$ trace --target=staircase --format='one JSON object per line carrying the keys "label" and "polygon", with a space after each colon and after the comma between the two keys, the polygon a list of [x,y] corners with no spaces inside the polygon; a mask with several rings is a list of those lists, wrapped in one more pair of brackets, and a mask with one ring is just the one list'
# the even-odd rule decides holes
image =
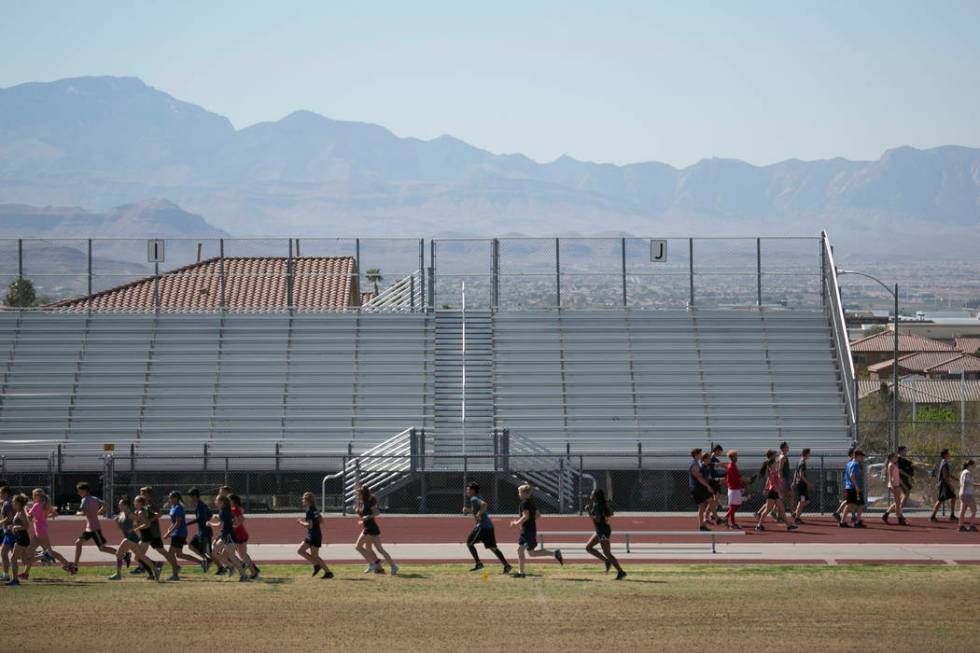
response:
{"label": "staircase", "polygon": [[413,428],[409,428],[348,460],[342,472],[324,478],[324,488],[327,480],[343,477],[343,494],[345,506],[352,506],[357,502],[356,489],[358,485],[367,485],[375,497],[379,499],[407,485],[414,478],[414,472],[420,469],[422,464],[421,453],[424,449],[424,432]]}
{"label": "staircase", "polygon": [[439,312],[435,319],[435,385],[434,416],[435,434],[432,451],[437,457],[434,462],[436,466],[440,466],[440,456],[486,456],[486,459],[471,459],[471,469],[492,468],[493,442],[490,436],[493,429],[493,332],[491,314],[485,311]]}
{"label": "staircase", "polygon": [[557,457],[548,449],[527,438],[503,429],[494,432],[499,470],[506,472],[503,478],[516,486],[526,483],[530,484],[534,496],[560,513],[578,511],[582,504],[582,499],[596,487],[596,480],[590,475],[581,473],[568,457]]}

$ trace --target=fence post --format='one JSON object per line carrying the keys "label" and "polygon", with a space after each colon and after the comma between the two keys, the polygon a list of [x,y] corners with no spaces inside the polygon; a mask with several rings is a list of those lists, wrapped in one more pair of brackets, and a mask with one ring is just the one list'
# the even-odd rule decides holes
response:
{"label": "fence post", "polygon": [[18,239],[18,284],[18,304],[19,308],[23,309],[24,299],[23,268],[23,239]]}
{"label": "fence post", "polygon": [[286,275],[287,287],[287,308],[290,309],[294,306],[293,295],[293,239],[289,237],[288,250],[288,254]]}
{"label": "fence post", "polygon": [[565,492],[565,458],[561,457],[559,460],[559,482],[558,486],[559,502],[559,513],[562,514],[565,512],[565,500],[564,496]]}
{"label": "fence post", "polygon": [[642,470],[643,458],[642,446],[642,442],[638,440],[637,446],[638,470]]}
{"label": "fence post", "polygon": [[343,456],[342,461],[341,490],[341,515],[347,515],[346,506],[346,498],[347,476],[348,459],[347,456]]}
{"label": "fence post", "polygon": [[203,471],[206,472],[208,471],[208,443],[205,442],[203,445]]}
{"label": "fence post", "polygon": [[[49,451],[48,461],[49,483],[49,487],[52,502],[57,502],[56,491],[56,483],[54,457],[54,453]],[[0,460],[0,474],[4,479],[6,476],[6,460],[3,456]]]}
{"label": "fence post", "polygon": [[[6,455],[0,455],[0,477],[6,478],[7,474],[6,473]],[[50,459],[52,454],[49,454],[49,463]]]}
{"label": "fence post", "polygon": [[576,496],[576,511],[581,515],[583,511],[582,508],[583,508],[581,500],[582,494],[582,486],[584,478],[584,456],[579,455],[579,465],[578,488]]}
{"label": "fence post", "polygon": [[621,240],[621,267],[622,289],[622,300],[624,308],[628,306],[627,291],[627,270],[626,247],[626,239],[624,236]]}
{"label": "fence post", "polygon": [[757,258],[757,306],[761,308],[763,303],[762,296],[762,281],[761,258],[761,238],[756,238],[757,252],[756,251]]}
{"label": "fence post", "polygon": [[224,310],[226,303],[226,290],[225,267],[225,261],[224,238],[219,239],[219,303],[220,309]]}
{"label": "fence post", "polygon": [[419,290],[420,294],[419,310],[424,310],[426,306],[425,272],[424,255],[424,238],[419,238],[419,264],[420,286]]}
{"label": "fence post", "polygon": [[436,242],[434,239],[430,241],[430,258],[428,272],[429,294],[429,307],[434,311],[436,307],[435,295],[436,283],[435,277],[437,268],[436,259]]}
{"label": "fence post", "polygon": [[93,287],[93,272],[92,249],[92,240],[91,238],[87,240],[87,287],[88,303],[90,308]]}
{"label": "fence post", "polygon": [[491,240],[491,311],[496,311],[499,304],[499,241],[496,237]]}
{"label": "fence post", "polygon": [[555,262],[556,284],[556,307],[561,308],[561,282],[560,259],[560,239],[556,237],[555,240]]}
{"label": "fence post", "polygon": [[821,480],[819,498],[819,508],[821,515],[825,513],[824,502],[825,487],[827,480],[825,470],[825,456],[821,455],[820,472]]}
{"label": "fence post", "polygon": [[694,259],[693,238],[689,238],[689,306],[693,308],[695,301],[695,292],[694,269]]}

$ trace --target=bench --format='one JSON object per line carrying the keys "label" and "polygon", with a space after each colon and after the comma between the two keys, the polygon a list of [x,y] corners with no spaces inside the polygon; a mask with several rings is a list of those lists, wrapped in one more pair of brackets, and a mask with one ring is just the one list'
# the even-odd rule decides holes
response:
{"label": "bench", "polygon": [[[712,530],[710,531],[617,531],[616,535],[623,535],[627,553],[631,553],[630,542],[630,536],[681,537],[710,537],[711,552],[716,554],[716,538],[723,537],[744,536],[745,532],[741,530],[721,531]],[[594,531],[538,531],[537,535],[542,547],[544,546],[544,536],[582,536],[593,535]]]}

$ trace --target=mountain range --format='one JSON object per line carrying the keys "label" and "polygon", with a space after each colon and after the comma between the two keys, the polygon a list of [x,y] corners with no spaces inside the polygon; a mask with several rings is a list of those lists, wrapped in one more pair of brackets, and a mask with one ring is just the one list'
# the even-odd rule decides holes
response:
{"label": "mountain range", "polygon": [[[86,77],[0,88],[0,204],[79,206],[108,215],[161,197],[207,219],[193,222],[176,205],[157,216],[165,225],[172,217],[181,235],[247,234],[346,235],[524,234],[747,235],[812,235],[826,228],[839,246],[855,248],[873,244],[876,255],[911,247],[921,256],[961,256],[980,245],[980,149],[946,146],[924,150],[902,147],[886,151],[877,161],[791,160],[758,167],[736,159],[706,159],[683,169],[655,162],[618,165],[584,162],[565,156],[544,164],[519,154],[497,155],[446,135],[430,140],[400,138],[379,125],[335,120],[307,111],[236,130],[227,118],[174,98],[133,77]],[[21,208],[15,224],[7,211],[0,213],[0,229],[5,233],[45,224],[44,215]],[[76,235],[85,219],[62,225]],[[108,227],[92,223],[93,237]]]}

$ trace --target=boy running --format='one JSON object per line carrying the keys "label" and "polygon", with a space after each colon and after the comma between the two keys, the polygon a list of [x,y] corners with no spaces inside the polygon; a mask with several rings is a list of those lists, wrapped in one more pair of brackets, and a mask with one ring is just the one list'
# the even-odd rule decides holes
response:
{"label": "boy running", "polygon": [[200,556],[204,561],[204,571],[208,571],[212,558],[212,548],[213,532],[208,524],[211,517],[211,510],[201,498],[199,489],[195,487],[189,490],[188,494],[194,501],[194,517],[187,521],[188,525],[197,524],[197,532],[187,545]]}
{"label": "boy running", "polygon": [[116,549],[107,545],[106,540],[101,531],[99,520],[99,515],[105,512],[105,505],[103,501],[90,493],[89,485],[85,482],[81,482],[76,485],[77,494],[81,497],[81,502],[76,515],[86,517],[86,525],[83,532],[75,542],[74,567],[79,565],[83,544],[90,539],[101,552],[115,556]]}
{"label": "boy running", "polygon": [[[159,524],[159,514],[152,506],[148,497],[152,495],[152,488],[141,488],[140,495],[134,502],[137,518],[136,529],[140,534],[140,552],[143,557],[149,548],[153,548],[158,553],[164,557],[171,566],[172,573],[167,581],[179,581],[179,566],[174,555],[165,548],[161,535]],[[159,580],[160,567],[154,565],[155,580]]]}
{"label": "boy running", "polygon": [[531,495],[531,485],[523,484],[518,489],[518,495],[520,499],[519,511],[520,515],[519,519],[511,522],[511,526],[519,526],[521,530],[518,544],[519,572],[513,576],[517,578],[525,578],[525,556],[535,557],[552,556],[562,565],[564,564],[561,551],[557,549],[553,551],[537,548],[536,529],[537,507]]}
{"label": "boy running", "polygon": [[846,506],[839,522],[839,528],[850,528],[845,519],[849,513],[854,513],[854,528],[866,528],[861,518],[865,508],[861,465],[864,459],[864,454],[862,450],[856,448],[853,459],[845,466],[845,478]]}
{"label": "boy running", "polygon": [[466,545],[474,559],[475,565],[470,571],[482,570],[484,566],[480,559],[475,545],[482,542],[485,548],[493,552],[503,566],[503,574],[509,574],[513,569],[498,548],[495,537],[494,526],[488,515],[488,505],[479,495],[480,487],[478,483],[472,482],[468,484],[466,492],[467,504],[463,509],[463,514],[472,514],[476,524],[467,539]]}
{"label": "boy running", "polygon": [[170,526],[164,535],[163,539],[170,538],[170,552],[175,558],[186,560],[200,566],[203,572],[207,571],[205,560],[185,553],[183,549],[186,544],[188,532],[187,526],[186,513],[180,493],[173,491],[168,496],[170,508],[169,510]]}

